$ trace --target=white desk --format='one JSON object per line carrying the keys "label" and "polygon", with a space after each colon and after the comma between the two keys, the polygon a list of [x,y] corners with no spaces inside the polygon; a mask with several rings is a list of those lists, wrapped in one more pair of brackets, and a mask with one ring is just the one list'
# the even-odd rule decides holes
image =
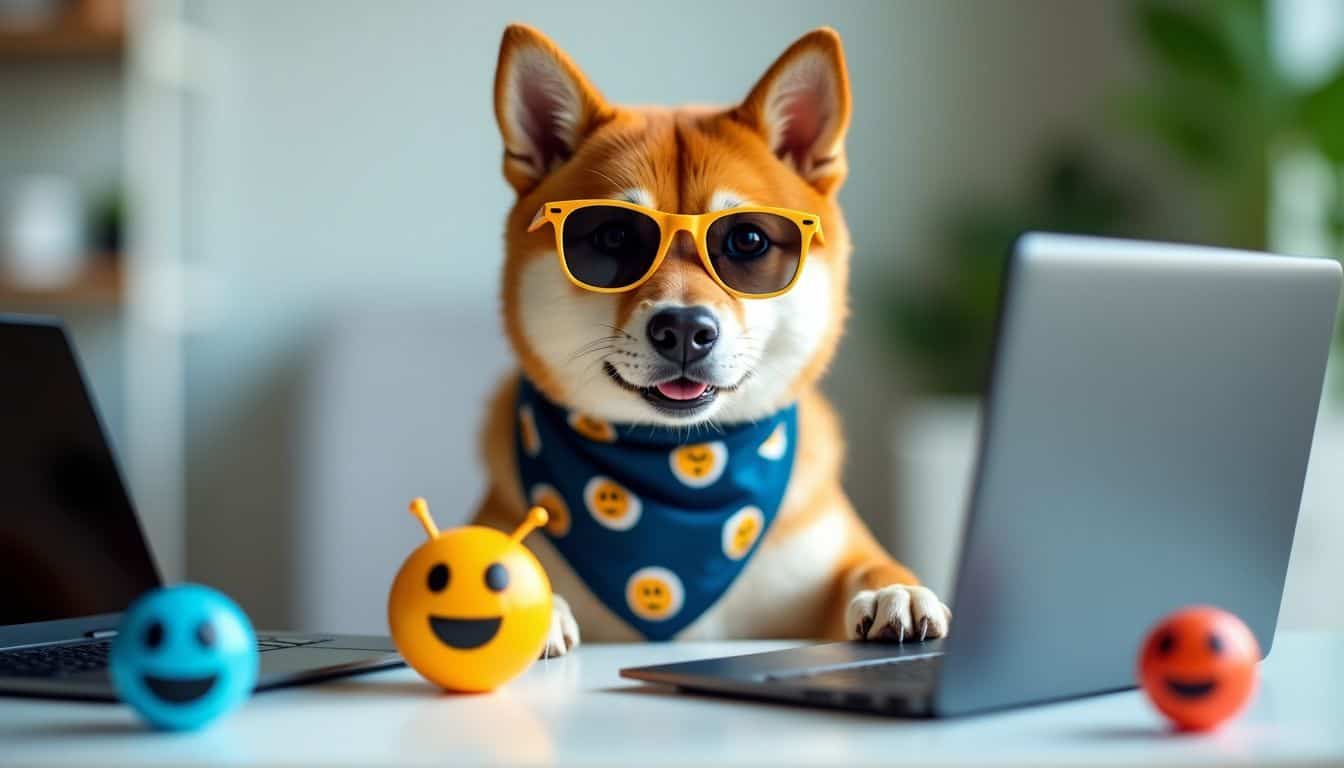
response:
{"label": "white desk", "polygon": [[771,649],[784,643],[750,643],[583,646],[575,656],[539,663],[496,695],[442,696],[405,669],[257,696],[238,713],[196,734],[155,734],[142,730],[128,710],[120,706],[0,699],[0,764],[66,764],[330,763],[357,764],[414,763],[461,766],[478,764],[689,765],[713,764],[832,765],[1137,764],[1147,766],[1201,764],[1344,764],[1344,634],[1282,634],[1262,670],[1262,688],[1247,714],[1212,736],[1172,736],[1136,692],[950,721],[918,721],[681,695],[619,679],[618,667]]}

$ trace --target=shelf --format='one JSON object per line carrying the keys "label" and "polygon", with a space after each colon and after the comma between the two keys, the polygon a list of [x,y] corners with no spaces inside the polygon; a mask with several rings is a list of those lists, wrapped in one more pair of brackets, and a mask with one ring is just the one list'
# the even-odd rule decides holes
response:
{"label": "shelf", "polygon": [[64,10],[35,26],[22,26],[0,23],[0,62],[17,60],[83,57],[120,57],[126,47],[126,0],[67,0]]}
{"label": "shelf", "polygon": [[46,308],[102,308],[119,306],[124,301],[124,276],[119,260],[105,255],[100,255],[91,260],[91,264],[84,273],[69,284],[51,289],[36,289],[16,286],[0,274],[0,310]]}
{"label": "shelf", "polygon": [[125,32],[120,29],[99,29],[68,25],[61,25],[35,31],[22,31],[0,28],[0,61],[68,57],[107,57],[120,56],[125,47]]}

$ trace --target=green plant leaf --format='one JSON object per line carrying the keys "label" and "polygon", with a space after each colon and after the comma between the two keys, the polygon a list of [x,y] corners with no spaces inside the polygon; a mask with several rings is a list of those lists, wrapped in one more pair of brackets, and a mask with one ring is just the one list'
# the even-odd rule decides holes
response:
{"label": "green plant leaf", "polygon": [[1340,66],[1334,74],[1306,95],[1301,102],[1299,117],[1302,128],[1307,132],[1311,140],[1334,165],[1344,165],[1344,66]]}
{"label": "green plant leaf", "polygon": [[1224,123],[1213,116],[1223,111],[1207,101],[1194,96],[1180,97],[1170,94],[1175,88],[1150,85],[1148,91],[1132,90],[1119,104],[1123,120],[1132,127],[1151,136],[1184,162],[1203,171],[1214,171],[1226,166],[1228,160],[1225,142],[1228,131]]}
{"label": "green plant leaf", "polygon": [[987,373],[1001,287],[1001,277],[1012,243],[1026,229],[1097,234],[1136,234],[1132,229],[1138,201],[1127,183],[1119,180],[1096,162],[1085,146],[1065,139],[1038,161],[1029,190],[1020,204],[976,203],[953,210],[942,224],[938,247],[939,258],[918,283],[907,279],[892,286],[892,300],[887,302],[884,317],[887,332],[900,347],[903,363],[911,363],[927,389],[948,394],[980,393]]}
{"label": "green plant leaf", "polygon": [[1218,25],[1212,22],[1208,14],[1167,3],[1147,2],[1139,7],[1137,14],[1138,33],[1142,41],[1154,55],[1175,70],[1235,88],[1243,79],[1244,74],[1228,40],[1223,35]]}

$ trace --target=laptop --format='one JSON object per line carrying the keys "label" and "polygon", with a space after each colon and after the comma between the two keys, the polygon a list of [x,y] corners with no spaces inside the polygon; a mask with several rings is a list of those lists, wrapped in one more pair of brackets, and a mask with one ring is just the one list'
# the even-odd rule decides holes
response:
{"label": "laptop", "polygon": [[[111,701],[117,699],[104,667],[123,610],[139,595],[162,584],[65,329],[56,320],[0,316],[0,694]],[[401,663],[388,637],[259,631],[260,670],[256,688],[262,690],[394,666]]]}
{"label": "laptop", "polygon": [[1214,604],[1245,620],[1266,654],[1271,649],[1341,288],[1337,262],[1188,246],[1033,233],[1018,239],[1005,272],[990,378],[983,409],[979,454],[953,597],[954,623],[946,639],[898,644],[826,644],[776,652],[621,670],[624,677],[708,693],[913,716],[957,715],[1131,688],[1141,637],[1163,614],[1189,604]]}

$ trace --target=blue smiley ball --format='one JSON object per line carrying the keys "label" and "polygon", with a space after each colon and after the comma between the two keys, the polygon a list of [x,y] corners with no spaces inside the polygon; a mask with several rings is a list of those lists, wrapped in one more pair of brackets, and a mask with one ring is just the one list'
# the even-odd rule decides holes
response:
{"label": "blue smiley ball", "polygon": [[200,585],[188,584],[154,590],[137,599],[124,615],[110,652],[109,672],[120,698],[154,727],[167,730],[189,730],[199,728],[236,708],[250,696],[256,679],[259,662],[255,633],[249,620],[236,603],[219,591]]}

